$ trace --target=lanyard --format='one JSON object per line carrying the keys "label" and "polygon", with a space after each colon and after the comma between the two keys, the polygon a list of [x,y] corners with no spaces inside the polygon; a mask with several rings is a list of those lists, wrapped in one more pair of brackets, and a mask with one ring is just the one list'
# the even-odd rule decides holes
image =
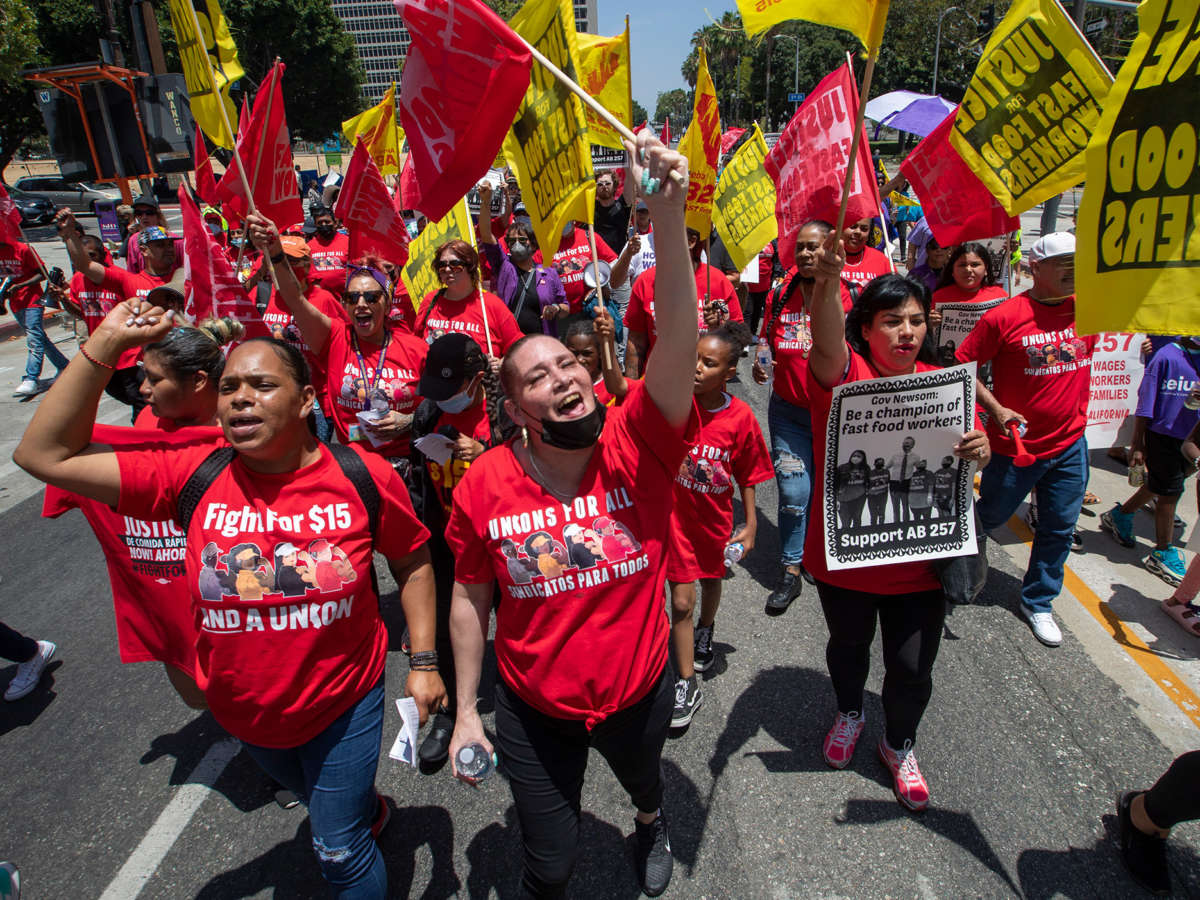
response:
{"label": "lanyard", "polygon": [[519,277],[520,292],[517,305],[513,312],[514,318],[519,317],[528,296],[532,282],[537,273],[535,268]]}
{"label": "lanyard", "polygon": [[[363,409],[368,410],[372,409],[371,399],[378,390],[387,351],[390,341],[390,329],[385,328],[384,339],[380,351],[379,360],[374,375],[370,381],[370,386],[363,403]],[[358,366],[365,383],[368,377],[368,369],[358,343],[357,335],[352,333],[352,342],[357,358]]]}

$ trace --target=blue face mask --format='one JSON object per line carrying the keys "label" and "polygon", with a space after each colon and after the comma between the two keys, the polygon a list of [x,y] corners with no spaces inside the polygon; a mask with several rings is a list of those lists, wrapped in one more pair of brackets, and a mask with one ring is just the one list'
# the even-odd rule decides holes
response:
{"label": "blue face mask", "polygon": [[473,398],[469,390],[464,390],[454,395],[446,400],[435,401],[437,406],[444,412],[452,415],[462,412],[470,406]]}

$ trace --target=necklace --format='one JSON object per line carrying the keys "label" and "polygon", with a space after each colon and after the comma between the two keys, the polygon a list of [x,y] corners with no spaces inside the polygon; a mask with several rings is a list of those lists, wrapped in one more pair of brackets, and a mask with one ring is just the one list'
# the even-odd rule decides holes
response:
{"label": "necklace", "polygon": [[530,447],[526,444],[525,449],[531,463],[536,480],[552,495],[561,501],[570,500],[574,499],[574,493],[568,493],[557,490],[551,486],[548,480],[541,470],[537,462],[535,455]]}

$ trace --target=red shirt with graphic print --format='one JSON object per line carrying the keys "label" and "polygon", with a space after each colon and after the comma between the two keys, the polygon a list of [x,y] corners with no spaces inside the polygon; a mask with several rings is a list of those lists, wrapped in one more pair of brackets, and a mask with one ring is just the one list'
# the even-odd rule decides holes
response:
{"label": "red shirt with graphic print", "polygon": [[[657,339],[657,331],[654,310],[656,267],[651,267],[644,271],[635,282],[623,322],[630,331],[647,334],[647,360]],[[744,321],[743,315],[736,291],[726,276],[719,270],[702,262],[695,271],[695,280],[697,292],[697,327],[702,335],[706,330],[703,314],[707,287],[710,301],[720,300],[728,305],[730,321]],[[643,369],[646,360],[642,360]]]}
{"label": "red shirt with graphic print", "polygon": [[430,344],[444,334],[454,332],[463,333],[470,337],[490,356],[502,357],[509,347],[523,336],[513,314],[499,297],[489,291],[482,291],[482,302],[487,312],[487,324],[486,339],[480,292],[476,291],[461,300],[451,300],[441,290],[428,293],[417,314],[414,333]]}
{"label": "red shirt with graphic print", "polygon": [[[764,312],[759,338],[766,338],[773,355],[773,391],[783,400],[795,406],[808,408],[809,404],[806,385],[808,361],[812,344],[810,317],[806,310],[800,284],[792,278],[796,273],[793,267],[785,276],[783,291],[792,288],[784,300],[779,317],[775,320],[772,300],[774,292],[769,295]],[[845,281],[840,286],[843,309],[847,314],[854,303]],[[774,320],[773,333],[768,336],[767,331]]]}
{"label": "red shirt with graphic print", "polygon": [[[572,314],[581,312],[584,299],[590,290],[584,282],[584,270],[592,261],[591,248],[588,239],[587,231],[576,226],[571,234],[562,238],[552,260],[552,264],[560,276]],[[618,256],[603,239],[597,234],[595,238],[598,259],[613,264]]]}

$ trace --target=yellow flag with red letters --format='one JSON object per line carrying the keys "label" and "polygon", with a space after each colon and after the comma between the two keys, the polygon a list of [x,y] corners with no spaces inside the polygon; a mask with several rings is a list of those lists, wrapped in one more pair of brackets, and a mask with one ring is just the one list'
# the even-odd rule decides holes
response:
{"label": "yellow flag with red letters", "polygon": [[712,204],[717,182],[717,167],[720,151],[721,126],[716,93],[708,68],[705,51],[702,45],[698,50],[699,60],[692,119],[678,146],[678,152],[687,157],[689,164],[689,183],[685,209],[686,226],[699,232],[702,240],[706,240],[711,230]]}
{"label": "yellow flag with red letters", "polygon": [[[595,99],[628,128],[632,128],[631,78],[630,71],[629,30],[627,25],[624,33],[611,37],[577,33],[577,61],[581,86]],[[592,144],[618,149],[624,148],[620,134],[586,104],[584,108],[589,132],[589,139]]]}
{"label": "yellow flag with red letters", "polygon": [[399,174],[401,167],[400,153],[404,134],[397,124],[394,98],[395,86],[393,82],[379,104],[343,122],[342,127],[345,138],[353,147],[360,138],[366,146],[381,175]]}

